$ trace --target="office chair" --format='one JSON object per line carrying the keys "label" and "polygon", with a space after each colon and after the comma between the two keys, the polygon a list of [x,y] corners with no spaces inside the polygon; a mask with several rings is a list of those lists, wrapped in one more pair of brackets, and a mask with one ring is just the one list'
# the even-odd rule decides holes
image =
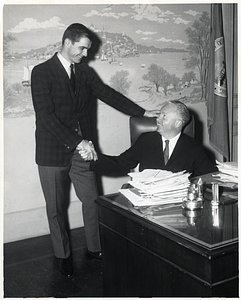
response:
{"label": "office chair", "polygon": [[[140,134],[145,132],[156,131],[157,127],[156,122],[156,118],[154,117],[152,118],[148,117],[130,117],[130,123],[129,121],[130,128],[130,132],[131,144],[132,144],[136,141]],[[187,124],[183,130],[184,133],[194,138],[195,128],[194,116],[192,115],[191,115],[189,123]]]}

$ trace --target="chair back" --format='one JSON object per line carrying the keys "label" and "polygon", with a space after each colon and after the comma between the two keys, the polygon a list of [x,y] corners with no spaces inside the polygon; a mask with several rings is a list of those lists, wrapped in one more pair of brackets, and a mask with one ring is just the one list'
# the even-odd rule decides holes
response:
{"label": "chair back", "polygon": [[[149,132],[156,131],[157,128],[156,119],[155,117],[149,118],[151,117],[130,117],[130,132],[131,144],[132,144],[136,141],[140,134],[144,133],[145,132]],[[192,115],[191,114],[190,120],[183,130],[184,133],[194,138],[195,128],[194,116]]]}

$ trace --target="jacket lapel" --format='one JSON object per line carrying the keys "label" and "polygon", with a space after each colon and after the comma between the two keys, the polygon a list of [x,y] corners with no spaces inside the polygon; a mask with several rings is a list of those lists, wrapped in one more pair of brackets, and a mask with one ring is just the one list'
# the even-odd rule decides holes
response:
{"label": "jacket lapel", "polygon": [[[162,137],[157,131],[156,133],[158,137],[156,141],[155,151],[154,158],[162,165],[159,167],[165,169],[164,159],[163,150],[163,144]],[[152,142],[151,140],[150,142]]]}
{"label": "jacket lapel", "polygon": [[183,139],[183,135],[181,133],[181,136],[179,138],[173,151],[172,154],[167,163],[167,165],[171,164],[176,158],[180,156],[183,151],[185,147],[185,143]]}
{"label": "jacket lapel", "polygon": [[63,81],[66,82],[69,88],[70,93],[73,99],[76,99],[75,94],[73,89],[68,75],[65,69],[60,61],[57,56],[57,53],[55,53],[55,55],[53,57],[53,72],[54,76],[58,77],[57,80],[59,80],[59,78],[62,78]]}

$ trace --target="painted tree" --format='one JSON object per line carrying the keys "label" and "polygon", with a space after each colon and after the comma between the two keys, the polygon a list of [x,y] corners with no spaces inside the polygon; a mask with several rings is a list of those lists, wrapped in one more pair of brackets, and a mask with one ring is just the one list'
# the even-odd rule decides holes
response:
{"label": "painted tree", "polygon": [[148,69],[148,73],[143,75],[143,80],[146,80],[152,83],[156,86],[156,92],[159,92],[159,87],[161,87],[162,85],[163,89],[166,81],[166,75],[167,71],[163,68],[155,64],[151,64]]}
{"label": "painted tree", "polygon": [[165,95],[167,95],[168,88],[172,83],[172,77],[166,70],[163,75],[162,82],[162,86],[164,90]]}
{"label": "painted tree", "polygon": [[200,18],[194,22],[192,26],[186,29],[186,33],[188,37],[188,42],[189,44],[187,48],[190,52],[190,59],[186,63],[186,68],[193,68],[198,67],[200,75],[200,79],[201,87],[202,92],[201,99],[205,99],[206,95],[208,71],[209,58],[210,40],[210,17],[208,12],[203,12]]}
{"label": "painted tree", "polygon": [[13,42],[17,41],[17,39],[10,34],[5,34],[3,31],[3,58],[5,59],[9,57],[10,57],[11,53],[10,55],[9,49],[10,43]]}
{"label": "painted tree", "polygon": [[176,90],[178,85],[180,81],[180,79],[174,74],[172,74],[171,77],[171,82],[174,88],[174,90]]}
{"label": "painted tree", "polygon": [[190,85],[191,81],[191,80],[196,79],[196,74],[192,71],[188,72],[187,72],[183,75],[182,80],[183,83],[188,83],[188,87]]}
{"label": "painted tree", "polygon": [[110,83],[111,87],[112,87],[116,90],[124,95],[127,95],[130,87],[131,82],[129,80],[129,83],[127,78],[129,74],[129,72],[125,70],[120,70],[122,71],[117,71],[110,79]]}

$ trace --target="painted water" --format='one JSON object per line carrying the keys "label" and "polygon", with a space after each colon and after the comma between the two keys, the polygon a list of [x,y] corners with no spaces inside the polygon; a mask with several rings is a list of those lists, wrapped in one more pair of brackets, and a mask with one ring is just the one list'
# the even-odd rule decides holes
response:
{"label": "painted water", "polygon": [[[155,64],[163,68],[170,74],[174,74],[181,79],[184,73],[192,71],[196,74],[197,81],[199,78],[198,69],[192,70],[186,69],[185,64],[188,53],[164,53],[162,54],[143,54],[137,57],[123,58],[118,58],[117,63],[111,64],[107,61],[96,60],[91,62],[90,64],[96,71],[105,83],[109,85],[110,83],[110,78],[118,71],[124,70],[129,72],[127,80],[131,83],[127,95],[130,99],[146,109],[152,109],[159,108],[166,100],[182,98],[190,93],[190,89],[186,89],[177,93],[170,92],[166,97],[161,91],[157,94],[154,87],[148,93],[140,88],[151,83],[142,79],[143,75],[148,73],[148,69],[151,64]],[[12,94],[5,101],[4,109],[5,117],[24,117],[33,114],[32,102],[31,101],[30,87],[21,87],[24,75],[24,67],[29,66],[36,65],[42,62],[37,60],[17,60],[15,61],[4,63],[3,75],[6,80],[5,90],[7,89],[12,89]],[[21,86],[17,87],[16,84]]]}
{"label": "painted water", "polygon": [[[153,63],[166,69],[170,74],[174,74],[181,78],[184,73],[190,71],[190,69],[186,69],[185,66],[186,59],[189,55],[186,53],[169,53],[165,52],[161,54],[142,54],[137,57],[122,58],[118,58],[118,64],[111,64],[107,61],[95,60],[89,64],[94,67],[104,81],[107,79],[106,83],[108,83],[110,76],[118,70],[128,70],[130,74],[130,77],[136,76],[140,77],[147,72],[148,67]],[[10,84],[17,82],[21,83],[24,73],[24,66],[37,65],[43,61],[28,59],[30,60],[16,60],[4,63],[3,76],[8,80]],[[196,74],[197,78],[199,77],[198,70],[193,70]],[[144,68],[141,67],[142,64],[146,64]]]}

